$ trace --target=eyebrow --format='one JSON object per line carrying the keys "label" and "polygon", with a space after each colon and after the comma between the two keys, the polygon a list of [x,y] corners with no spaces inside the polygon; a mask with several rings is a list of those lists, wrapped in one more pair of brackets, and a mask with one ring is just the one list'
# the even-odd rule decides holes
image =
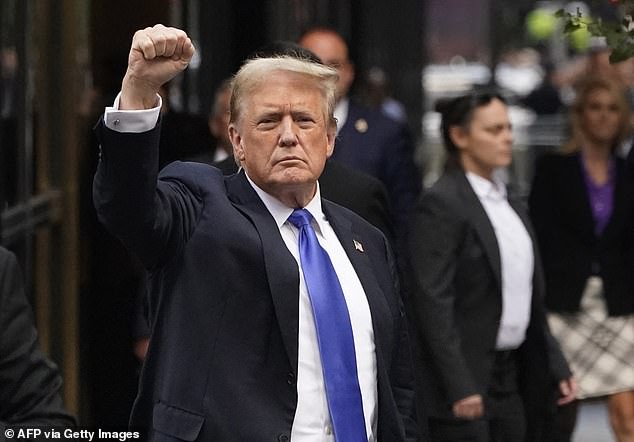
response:
{"label": "eyebrow", "polygon": [[[274,109],[264,111],[256,116],[257,119],[268,118],[280,118],[285,112],[275,106],[270,106]],[[316,118],[316,116],[320,113],[316,113],[309,109],[305,108],[302,108],[294,110],[292,109],[290,113],[293,118],[307,116],[312,118]]]}

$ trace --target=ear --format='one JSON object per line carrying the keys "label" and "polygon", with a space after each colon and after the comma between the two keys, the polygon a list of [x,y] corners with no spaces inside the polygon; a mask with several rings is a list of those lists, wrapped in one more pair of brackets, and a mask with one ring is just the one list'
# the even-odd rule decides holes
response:
{"label": "ear", "polygon": [[330,127],[328,128],[326,133],[327,141],[327,147],[326,158],[330,158],[334,151],[336,135],[336,122],[334,122],[328,126]]}
{"label": "ear", "polygon": [[229,126],[229,137],[233,146],[234,156],[236,158],[241,162],[245,160],[245,155],[244,148],[242,142],[242,138],[237,129],[235,125],[232,122]]}
{"label": "ear", "polygon": [[451,126],[449,129],[449,135],[454,144],[460,149],[464,149],[468,143],[468,133],[463,127],[459,126]]}

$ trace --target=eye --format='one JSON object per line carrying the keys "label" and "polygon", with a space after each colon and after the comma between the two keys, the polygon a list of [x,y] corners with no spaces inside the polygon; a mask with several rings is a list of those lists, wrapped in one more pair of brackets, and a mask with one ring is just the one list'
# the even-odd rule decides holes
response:
{"label": "eye", "polygon": [[272,118],[263,118],[257,121],[257,128],[259,129],[266,130],[274,128],[276,125],[276,120]]}
{"label": "eye", "polygon": [[497,135],[501,133],[502,132],[504,128],[501,126],[494,126],[487,129],[487,131],[493,135]]}
{"label": "eye", "polygon": [[311,117],[307,115],[300,115],[295,118],[295,121],[300,127],[305,128],[311,127],[315,124],[315,120]]}

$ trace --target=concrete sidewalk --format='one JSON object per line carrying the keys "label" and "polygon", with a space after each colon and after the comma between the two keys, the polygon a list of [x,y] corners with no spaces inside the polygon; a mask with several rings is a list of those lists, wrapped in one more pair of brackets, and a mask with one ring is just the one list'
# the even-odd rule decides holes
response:
{"label": "concrete sidewalk", "polygon": [[605,401],[601,400],[594,400],[585,402],[580,405],[576,428],[573,437],[573,442],[611,442],[615,440],[611,432]]}

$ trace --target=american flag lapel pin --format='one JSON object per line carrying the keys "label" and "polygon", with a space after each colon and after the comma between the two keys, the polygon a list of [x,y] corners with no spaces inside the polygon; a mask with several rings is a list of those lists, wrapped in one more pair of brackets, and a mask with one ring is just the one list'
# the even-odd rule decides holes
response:
{"label": "american flag lapel pin", "polygon": [[353,239],[353,243],[356,250],[360,252],[364,252],[363,245],[358,241]]}

